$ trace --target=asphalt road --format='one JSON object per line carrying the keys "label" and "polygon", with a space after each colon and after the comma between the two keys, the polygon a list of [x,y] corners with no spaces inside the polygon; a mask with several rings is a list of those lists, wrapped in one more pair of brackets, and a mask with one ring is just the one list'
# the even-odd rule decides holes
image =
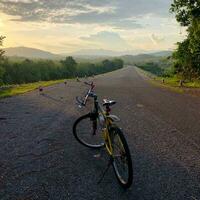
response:
{"label": "asphalt road", "polygon": [[0,100],[0,200],[28,199],[77,200],[109,199],[154,200],[183,200],[187,199],[200,200],[200,98],[174,92],[164,88],[154,86],[133,67],[127,67],[123,69],[93,78],[96,84],[97,94],[102,98],[116,99],[117,103],[112,109],[113,113],[119,116],[122,120],[119,125],[123,128],[132,154],[134,179],[132,187],[128,190],[123,190],[116,181],[112,168],[111,167],[101,183],[97,183],[107,164],[108,158],[102,149],[98,157],[99,152],[88,149],[77,143],[72,134],[72,126],[77,117],[87,112],[86,108],[80,111],[75,104],[75,96],[82,94],[86,88],[83,83],[68,81],[67,86],[60,84],[43,89],[45,94],[40,96],[38,90],[19,96]]}

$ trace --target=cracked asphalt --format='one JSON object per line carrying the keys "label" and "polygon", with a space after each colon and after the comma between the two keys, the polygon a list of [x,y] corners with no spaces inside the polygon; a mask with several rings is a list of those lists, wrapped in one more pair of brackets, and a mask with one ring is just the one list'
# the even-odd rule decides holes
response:
{"label": "cracked asphalt", "polygon": [[38,91],[33,91],[22,95],[0,100],[0,200],[33,200],[37,199],[68,200],[79,200],[110,199],[123,200],[127,199],[136,200],[183,200],[187,199],[200,200],[200,97],[193,97],[185,94],[181,94],[153,85],[134,68],[130,66],[107,74],[97,76],[93,79],[96,85],[96,92],[100,98],[108,98],[116,100],[117,104],[112,107],[112,112],[121,118],[119,125],[123,128],[132,154],[134,179],[132,187],[127,190],[122,189],[118,184],[111,167],[100,184],[97,183],[106,167],[108,159],[103,148],[100,152],[101,156],[96,156],[99,151],[88,149],[77,142],[72,135],[72,126],[74,121],[83,114],[87,113],[89,109],[79,109],[75,104],[75,97],[82,94],[87,88],[82,82],[68,81],[66,87],[64,83],[44,88],[44,95],[40,95]]}

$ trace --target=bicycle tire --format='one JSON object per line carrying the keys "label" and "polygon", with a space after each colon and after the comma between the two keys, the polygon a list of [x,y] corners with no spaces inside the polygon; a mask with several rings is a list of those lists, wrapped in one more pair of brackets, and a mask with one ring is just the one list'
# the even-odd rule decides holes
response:
{"label": "bicycle tire", "polygon": [[[87,114],[82,116],[76,120],[73,126],[73,134],[77,141],[81,144],[87,147],[91,148],[96,149],[100,148],[104,146],[103,138],[101,134],[96,133],[95,135],[94,132],[94,127],[92,126],[96,125],[93,123],[97,123],[97,119],[96,118],[96,122],[92,121],[92,114],[90,113]],[[78,127],[84,120],[89,121],[91,122],[90,127],[89,126],[90,130],[85,130],[85,127],[81,127],[80,131]],[[91,141],[93,142],[87,142],[86,139],[81,138],[83,134],[83,131],[87,132],[86,133],[86,137],[90,137],[92,138]],[[93,144],[91,143],[94,142]]]}
{"label": "bicycle tire", "polygon": [[118,168],[117,163],[115,156],[114,154],[113,157],[113,161],[112,163],[115,174],[118,181],[120,185],[124,188],[129,188],[132,184],[133,178],[133,174],[132,161],[130,151],[126,140],[121,129],[116,126],[114,126],[110,128],[111,141],[113,149],[114,152],[114,137],[118,136],[118,137],[120,140],[122,145],[125,152],[123,152],[126,156],[126,160],[128,168],[128,173],[127,180],[124,180],[121,175]]}

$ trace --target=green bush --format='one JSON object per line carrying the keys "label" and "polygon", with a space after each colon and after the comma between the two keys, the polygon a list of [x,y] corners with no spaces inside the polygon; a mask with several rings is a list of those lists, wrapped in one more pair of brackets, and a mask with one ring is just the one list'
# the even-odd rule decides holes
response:
{"label": "green bush", "polygon": [[162,76],[164,73],[164,69],[158,66],[158,64],[150,62],[151,63],[140,64],[142,65],[138,64],[137,63],[137,67],[138,67],[153,74],[157,76]]}
{"label": "green bush", "polygon": [[60,79],[72,78],[77,76],[81,77],[94,75],[109,72],[123,67],[123,61],[119,59],[109,60],[105,60],[99,63],[78,63],[71,57],[67,57],[66,59],[59,62],[50,60],[32,60],[26,59],[20,62],[12,62],[8,60],[5,60],[0,68],[0,83],[7,84],[19,84],[35,82],[40,81],[44,81]]}

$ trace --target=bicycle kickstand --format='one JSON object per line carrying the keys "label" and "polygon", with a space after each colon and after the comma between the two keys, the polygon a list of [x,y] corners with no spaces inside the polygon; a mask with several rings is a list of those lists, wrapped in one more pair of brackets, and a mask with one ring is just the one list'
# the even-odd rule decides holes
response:
{"label": "bicycle kickstand", "polygon": [[113,160],[113,159],[111,156],[108,162],[107,166],[105,170],[102,174],[101,178],[100,179],[97,183],[98,184],[100,184],[105,176],[106,173],[109,169],[112,164]]}

